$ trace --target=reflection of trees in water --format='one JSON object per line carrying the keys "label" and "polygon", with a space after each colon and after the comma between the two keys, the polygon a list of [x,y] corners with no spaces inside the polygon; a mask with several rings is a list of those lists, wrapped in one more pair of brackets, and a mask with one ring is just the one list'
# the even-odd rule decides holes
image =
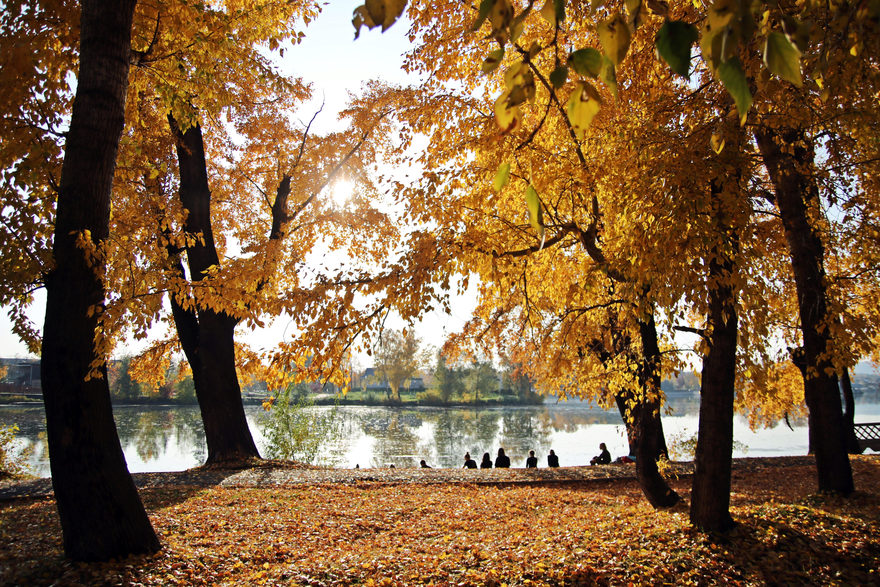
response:
{"label": "reflection of trees in water", "polygon": [[693,415],[695,416],[699,414],[700,398],[699,394],[694,394],[690,395],[666,395],[664,406],[664,414],[669,414],[677,416],[688,416]]}
{"label": "reflection of trees in water", "polygon": [[372,410],[364,414],[360,415],[359,420],[360,426],[364,433],[371,435],[383,433],[391,428],[395,428],[403,426],[411,429],[420,427],[423,422],[421,414],[411,410],[388,409],[386,410]]}
{"label": "reflection of trees in water", "polygon": [[421,426],[423,420],[412,413],[395,411],[381,417],[368,418],[363,424],[364,432],[375,438],[375,442],[372,466],[385,466],[392,463],[398,467],[416,466],[421,458],[418,446],[419,437],[413,432],[413,428]]}
{"label": "reflection of trees in water", "polygon": [[16,453],[25,455],[26,460],[27,472],[41,476],[49,476],[49,463],[47,439],[45,431],[45,412],[42,406],[5,406],[0,409],[0,424],[9,425],[17,425],[19,429],[15,435],[16,443],[21,450]]}
{"label": "reflection of trees in water", "polygon": [[0,408],[0,423],[8,425],[16,424],[20,428],[16,436],[32,442],[36,441],[40,432],[45,430],[45,411],[41,405],[30,407],[4,407]]}
{"label": "reflection of trees in water", "polygon": [[505,412],[502,418],[502,427],[501,446],[505,449],[505,453],[510,457],[512,466],[517,467],[523,467],[529,450],[535,450],[537,455],[542,456],[550,450],[550,435],[554,431],[548,419],[539,417],[547,412],[544,410],[537,411],[529,410],[515,410]]}
{"label": "reflection of trees in water", "polygon": [[47,435],[45,431],[41,431],[34,437],[26,437],[17,435],[17,437],[22,443],[21,447],[24,455],[26,455],[26,464],[28,473],[40,476],[47,476],[50,474],[49,463],[48,440]]}
{"label": "reflection of trees in water", "polygon": [[204,427],[198,407],[193,406],[173,411],[172,428],[182,449],[189,453],[198,464],[204,463],[207,457]]}
{"label": "reflection of trees in water", "polygon": [[139,408],[126,406],[115,410],[114,414],[121,443],[124,448],[131,447],[142,461],[147,462],[157,459],[168,452],[171,441],[175,438],[181,452],[191,453],[198,463],[205,459],[204,432],[202,423],[197,409],[189,408]]}
{"label": "reflection of trees in water", "polygon": [[[365,437],[371,437],[374,449],[371,459],[373,464],[384,466],[392,462],[397,466],[417,466],[419,459],[425,458],[434,466],[461,468],[466,450],[478,462],[485,451],[494,457],[499,446],[503,446],[517,468],[522,466],[528,450],[535,450],[543,467],[550,447],[560,454],[560,447],[551,444],[554,433],[575,434],[574,440],[591,438],[586,449],[588,456],[595,454],[596,430],[590,431],[591,426],[623,427],[617,410],[601,410],[586,404],[572,402],[567,404],[527,407],[506,407],[475,409],[399,409],[341,406],[338,412],[342,433],[330,451],[344,462],[353,445]],[[133,462],[136,455],[145,461],[161,457],[182,458],[188,467],[190,462],[203,463],[206,455],[203,428],[197,407],[120,406],[114,410],[121,442]],[[19,425],[20,431],[17,437],[34,449],[29,461],[35,474],[45,476],[49,474],[48,453],[45,438],[45,418],[43,407],[0,406],[0,422]],[[696,430],[695,413],[699,406],[697,397],[673,397],[669,403],[673,413],[665,418],[669,437],[685,428]],[[856,409],[857,415],[867,405],[875,414],[877,408],[871,404],[859,403]],[[806,418],[790,420],[793,426],[806,426]],[[787,429],[785,422],[777,422],[766,429]],[[600,440],[611,441],[611,431],[603,430]],[[370,461],[362,459],[360,466],[370,465]],[[249,410],[263,411],[257,405]],[[560,456],[565,460],[570,457],[563,452]],[[315,406],[315,410],[330,409]]]}
{"label": "reflection of trees in water", "polygon": [[623,424],[620,415],[615,411],[605,411],[594,409],[581,411],[569,410],[557,410],[545,412],[547,420],[546,426],[552,430],[568,432],[570,433],[578,431],[585,427],[592,425],[603,425],[608,424],[612,425]]}
{"label": "reflection of trees in water", "polygon": [[500,413],[496,411],[480,410],[468,410],[458,409],[439,412],[435,420],[434,441],[438,465],[445,467],[462,467],[464,460],[464,453],[469,451],[474,459],[479,461],[483,452],[489,452],[496,439],[500,417]]}
{"label": "reflection of trees in water", "polygon": [[133,447],[135,452],[142,461],[147,462],[154,460],[167,451],[170,431],[171,431],[173,415],[170,411],[162,409],[152,409],[144,411],[127,410],[115,414],[120,439],[124,448]]}

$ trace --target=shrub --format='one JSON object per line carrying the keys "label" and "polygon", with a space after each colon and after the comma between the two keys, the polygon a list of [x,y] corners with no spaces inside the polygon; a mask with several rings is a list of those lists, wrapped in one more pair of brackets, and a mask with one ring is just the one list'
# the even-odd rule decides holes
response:
{"label": "shrub", "polygon": [[267,444],[266,453],[269,458],[294,460],[305,463],[314,463],[324,460],[319,455],[321,449],[336,440],[341,435],[336,405],[324,414],[317,413],[313,408],[315,403],[294,386],[289,386],[273,398],[263,404],[268,414],[264,417],[264,430]]}
{"label": "shrub", "polygon": [[23,450],[17,450],[17,443],[15,437],[20,428],[15,424],[9,425],[4,425],[0,424],[0,477],[23,475],[29,471],[26,462],[32,448],[28,447]]}
{"label": "shrub", "polygon": [[[668,448],[671,459],[677,461],[689,461],[694,460],[697,442],[697,433],[691,433],[687,430],[682,430],[681,432],[672,436],[668,442]],[[734,451],[748,452],[748,447],[744,443],[734,440],[733,447]]]}

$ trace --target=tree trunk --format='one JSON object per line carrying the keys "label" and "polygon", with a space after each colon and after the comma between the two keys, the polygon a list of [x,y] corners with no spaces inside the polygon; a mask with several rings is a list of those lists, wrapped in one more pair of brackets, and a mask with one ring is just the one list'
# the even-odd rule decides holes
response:
{"label": "tree trunk", "polygon": [[628,390],[615,395],[615,401],[626,430],[629,451],[628,455],[636,455],[637,447],[636,433],[629,405],[632,400],[635,396],[632,392]]}
{"label": "tree trunk", "polygon": [[640,320],[639,324],[643,354],[640,370],[641,396],[633,410],[633,417],[637,447],[636,469],[638,480],[643,492],[651,505],[656,508],[675,506],[680,501],[680,497],[668,484],[659,471],[657,462],[661,455],[667,454],[660,416],[660,386],[661,382],[660,367],[660,354],[655,323],[652,315],[646,320]]}
{"label": "tree trunk", "polygon": [[[627,353],[634,363],[638,360],[633,351],[631,337],[624,334],[618,324],[617,316],[613,313],[609,313],[608,322],[611,333],[611,349],[609,350],[603,341],[596,339],[591,342],[589,349],[598,356],[603,365],[607,365],[614,357]],[[626,389],[617,393],[614,399],[625,428],[627,436],[629,455],[637,455],[638,437],[632,408],[638,396],[636,392],[630,389]],[[662,425],[654,428],[661,436],[657,441],[662,447],[662,454],[667,454],[665,439],[662,433]]]}
{"label": "tree trunk", "polygon": [[[119,140],[124,124],[124,104],[128,81],[131,26],[135,1],[125,0],[108,5],[91,0],[81,2],[80,69],[65,150],[58,200],[53,251],[55,266],[46,277],[47,298],[43,338],[41,370],[53,486],[61,523],[65,555],[77,560],[101,561],[136,553],[156,552],[160,547],[126,465],[112,414],[104,351],[95,344],[105,297],[102,279],[104,261],[100,254],[94,256],[77,244],[78,235],[92,235],[85,243],[99,245],[108,237],[111,189]],[[99,373],[89,378],[93,364]]]}
{"label": "tree trunk", "polygon": [[731,259],[714,257],[709,261],[709,310],[707,324],[709,348],[703,359],[698,434],[690,511],[691,523],[704,531],[725,532],[736,525],[729,512],[730,498],[737,335],[738,322],[735,294],[729,279],[735,267]]}
{"label": "tree trunk", "polygon": [[773,129],[759,126],[755,128],[754,134],[766,168],[775,188],[777,204],[789,247],[796,286],[806,368],[804,382],[805,399],[809,410],[809,441],[816,458],[819,490],[848,495],[854,491],[853,476],[846,448],[846,437],[837,378],[831,356],[833,349],[830,328],[833,320],[827,305],[827,287],[824,269],[824,248],[817,228],[809,216],[820,214],[818,188],[811,174],[814,157],[812,145],[801,129]]}
{"label": "tree trunk", "polygon": [[[208,453],[206,464],[241,462],[260,457],[246,420],[235,364],[234,331],[238,319],[225,313],[198,306],[192,310],[185,309],[179,300],[173,300],[172,309],[182,346],[192,369],[194,384],[204,426]],[[196,125],[182,132],[170,115],[168,120],[175,135],[180,176],[180,199],[187,212],[185,229],[188,234],[201,235],[201,239],[186,249],[191,280],[195,282],[202,281],[211,267],[219,264],[210,219],[210,203],[211,195],[208,183],[203,141],[200,127]]]}
{"label": "tree trunk", "polygon": [[858,439],[855,433],[854,422],[855,403],[850,380],[849,370],[844,368],[840,381],[842,394],[844,399],[844,423],[847,447],[848,454],[861,454],[863,451],[859,445]]}

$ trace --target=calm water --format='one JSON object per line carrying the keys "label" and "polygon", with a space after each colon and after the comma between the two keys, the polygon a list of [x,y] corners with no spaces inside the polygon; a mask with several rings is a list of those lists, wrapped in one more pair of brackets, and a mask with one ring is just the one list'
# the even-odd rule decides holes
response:
{"label": "calm water", "polygon": [[[485,451],[494,455],[499,446],[504,447],[515,467],[523,467],[528,450],[535,450],[541,467],[546,465],[546,455],[551,448],[558,454],[561,466],[586,464],[598,451],[598,443],[605,442],[614,457],[628,453],[623,425],[617,413],[596,408],[586,403],[568,403],[521,407],[505,407],[481,409],[401,408],[346,406],[336,408],[341,432],[333,442],[321,449],[319,463],[343,467],[416,466],[423,457],[432,466],[459,467],[467,450],[478,460]],[[133,472],[182,470],[201,464],[206,456],[202,427],[197,407],[164,407],[120,406],[115,409],[117,425],[129,468]],[[736,456],[765,456],[802,455],[807,453],[807,430],[805,421],[792,422],[794,430],[781,423],[771,428],[751,432],[743,418],[737,417],[735,424]],[[44,433],[45,425],[42,407],[8,407],[0,407],[0,424],[19,424],[22,443],[33,448],[30,463],[33,472],[41,476],[49,475],[48,456]],[[694,399],[672,400],[671,412],[663,417],[664,431],[671,446],[696,434],[698,402]],[[261,452],[265,446],[263,434],[265,412],[258,406],[248,406],[246,410],[251,428]],[[859,403],[856,412],[856,422],[880,422],[880,403]],[[318,413],[334,409],[329,407],[308,408]]]}

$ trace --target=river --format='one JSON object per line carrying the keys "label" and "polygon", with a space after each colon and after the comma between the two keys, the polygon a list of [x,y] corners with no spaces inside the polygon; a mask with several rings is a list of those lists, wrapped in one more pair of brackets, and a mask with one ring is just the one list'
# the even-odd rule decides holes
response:
{"label": "river", "polygon": [[[422,458],[434,467],[460,467],[466,450],[478,461],[485,451],[494,457],[498,447],[504,447],[515,467],[522,467],[529,450],[535,450],[541,466],[546,466],[546,454],[553,449],[559,457],[561,466],[584,465],[598,452],[598,443],[605,442],[614,457],[628,453],[623,426],[616,411],[604,410],[581,402],[549,403],[536,406],[510,406],[479,409],[457,408],[399,408],[356,406],[338,406],[335,417],[340,433],[320,449],[317,463],[341,467],[417,466]],[[183,470],[203,463],[206,453],[198,408],[194,406],[136,406],[114,407],[118,430],[130,472]],[[807,453],[807,429],[805,420],[792,422],[793,430],[781,422],[772,427],[751,431],[743,417],[737,416],[734,429],[736,457],[802,455]],[[0,424],[18,424],[21,447],[30,447],[29,465],[32,473],[48,477],[49,470],[43,410],[41,406],[0,406]],[[694,397],[672,398],[663,420],[667,441],[673,451],[694,437],[697,427],[698,400]],[[246,406],[248,420],[261,453],[265,450],[265,413],[260,406]],[[856,403],[856,422],[880,422],[880,403]],[[324,415],[334,407],[316,406],[308,409]]]}

